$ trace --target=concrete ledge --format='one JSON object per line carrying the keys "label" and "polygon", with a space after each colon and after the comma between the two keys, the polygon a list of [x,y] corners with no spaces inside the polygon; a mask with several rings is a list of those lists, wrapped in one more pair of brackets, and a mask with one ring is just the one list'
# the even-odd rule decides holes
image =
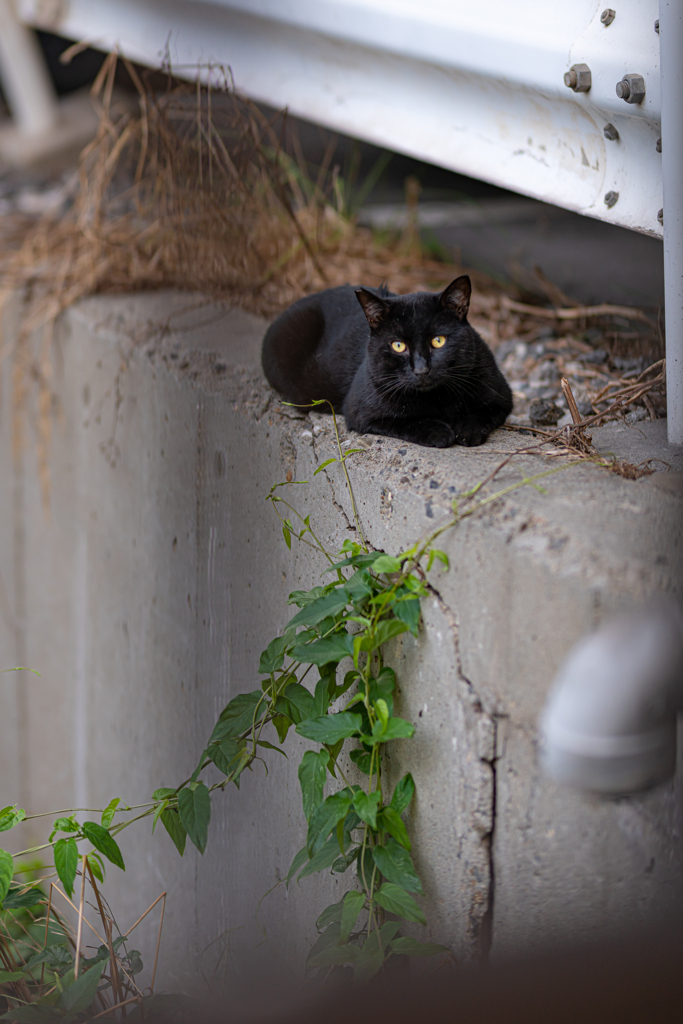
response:
{"label": "concrete ledge", "polygon": [[[310,480],[291,494],[333,548],[351,533],[351,504],[336,465],[313,477],[315,467],[334,451],[330,419],[283,408],[261,378],[257,355],[265,323],[247,314],[199,304],[195,296],[160,294],[89,299],[64,316],[57,331],[53,382],[58,404],[52,444],[50,517],[42,509],[31,432],[20,459],[12,459],[11,374],[4,374],[0,429],[0,660],[33,667],[42,677],[5,678],[0,693],[0,774],[8,803],[16,798],[33,811],[73,806],[96,807],[116,794],[141,804],[156,786],[175,784],[187,775],[221,707],[237,692],[254,689],[259,652],[289,617],[286,594],[316,581],[323,566],[304,547],[287,551],[265,494],[279,479]],[[527,487],[510,492],[442,538],[452,569],[432,574],[434,597],[425,602],[423,633],[395,643],[400,713],[417,723],[416,741],[391,750],[390,773],[414,772],[418,796],[410,817],[418,866],[425,883],[429,938],[447,943],[463,961],[606,936],[664,915],[681,893],[681,777],[641,797],[609,801],[565,791],[540,775],[536,753],[536,722],[554,673],[570,646],[607,614],[663,590],[681,594],[683,517],[680,492],[580,465],[546,478],[544,494]],[[258,956],[300,973],[318,911],[354,884],[349,876],[314,877],[288,892],[278,886],[253,918],[258,899],[285,874],[304,834],[295,764],[277,759],[267,780],[256,771],[214,804],[209,846],[202,861],[192,848],[181,862],[166,835],[151,837],[146,825],[121,837],[129,875],[109,872],[108,895],[124,927],[163,889],[169,890],[168,929],[162,952],[162,988],[201,989],[200,966],[208,976],[229,942],[219,973],[235,987]],[[437,522],[455,496],[481,480],[520,439],[501,429],[480,449],[431,450],[372,436],[350,463],[363,528],[373,546],[395,552]],[[531,455],[509,465],[497,478],[498,489],[550,462]],[[5,311],[5,339],[16,333],[19,304]],[[144,953],[152,940],[152,923],[140,946]]]}

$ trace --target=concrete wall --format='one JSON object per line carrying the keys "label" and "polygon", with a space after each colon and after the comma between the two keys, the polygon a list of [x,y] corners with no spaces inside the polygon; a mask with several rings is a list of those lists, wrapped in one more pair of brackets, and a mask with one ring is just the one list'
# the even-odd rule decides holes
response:
{"label": "concrete wall", "polygon": [[[352,534],[350,500],[335,465],[312,478],[316,465],[334,452],[330,420],[283,408],[261,379],[257,356],[264,323],[244,313],[198,304],[195,296],[161,295],[88,299],[61,319],[54,349],[50,510],[41,505],[31,402],[21,457],[12,456],[12,360],[6,362],[0,411],[0,661],[41,671],[0,677],[0,798],[34,810],[103,806],[113,795],[138,805],[159,785],[176,785],[189,774],[218,713],[232,695],[256,687],[258,654],[290,616],[287,593],[318,581],[323,562],[295,543],[289,553],[265,494],[288,473],[312,483],[290,491],[333,549]],[[610,611],[662,590],[681,592],[681,496],[584,465],[549,477],[545,494],[523,487],[443,537],[452,569],[434,573],[420,638],[399,638],[392,656],[399,678],[398,711],[418,725],[415,740],[390,748],[388,767],[392,777],[411,769],[418,785],[410,822],[429,924],[423,936],[448,943],[461,961],[606,936],[662,915],[681,894],[681,778],[637,798],[606,800],[558,789],[537,768],[536,721],[555,670],[572,644]],[[270,978],[299,977],[318,911],[354,884],[350,876],[314,876],[288,892],[278,885],[254,916],[259,898],[283,877],[304,836],[295,761],[271,755],[267,779],[260,767],[214,801],[208,850],[202,859],[191,846],[182,861],[164,833],[152,836],[147,822],[120,837],[128,873],[109,870],[106,891],[123,928],[161,891],[170,893],[160,968],[163,989],[203,990],[202,973],[236,993],[266,961]],[[520,439],[498,430],[482,449],[427,450],[389,439],[367,437],[367,449],[350,462],[361,519],[371,545],[394,553],[436,522],[454,496],[483,478]],[[546,465],[531,455],[503,470],[500,487]],[[20,308],[5,309],[5,340],[15,335]],[[151,922],[139,943],[147,955],[155,931]]]}

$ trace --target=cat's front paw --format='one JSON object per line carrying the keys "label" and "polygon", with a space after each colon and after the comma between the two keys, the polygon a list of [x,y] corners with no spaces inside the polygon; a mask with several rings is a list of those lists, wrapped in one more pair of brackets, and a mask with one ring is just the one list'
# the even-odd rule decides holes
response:
{"label": "cat's front paw", "polygon": [[462,446],[472,447],[481,445],[485,442],[490,432],[488,428],[477,426],[465,426],[457,430],[455,436],[455,444]]}
{"label": "cat's front paw", "polygon": [[422,439],[418,440],[419,444],[426,446],[441,448],[445,448],[453,446],[457,441],[456,434],[449,424],[438,421],[431,421],[423,433]]}

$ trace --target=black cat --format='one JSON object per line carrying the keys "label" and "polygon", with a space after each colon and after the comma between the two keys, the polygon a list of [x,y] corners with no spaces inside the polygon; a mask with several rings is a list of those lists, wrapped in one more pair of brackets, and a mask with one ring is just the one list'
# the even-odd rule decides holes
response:
{"label": "black cat", "polygon": [[314,399],[324,399],[343,413],[349,430],[395,437],[426,446],[479,445],[504,421],[512,408],[512,394],[487,345],[467,321],[471,288],[470,277],[460,276],[440,294],[418,293],[398,297],[384,289],[353,288],[347,285],[315,293],[296,302],[275,320],[265,335],[262,352],[262,366],[269,383],[290,402],[307,407]]}

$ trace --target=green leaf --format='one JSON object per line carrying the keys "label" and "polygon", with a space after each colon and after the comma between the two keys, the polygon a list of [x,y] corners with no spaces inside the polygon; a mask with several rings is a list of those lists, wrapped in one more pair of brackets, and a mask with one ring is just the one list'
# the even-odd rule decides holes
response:
{"label": "green leaf", "polygon": [[320,952],[328,947],[337,945],[339,943],[340,931],[340,926],[338,922],[333,922],[327,926],[323,932],[317,937],[316,941],[307,956],[306,965],[308,967],[310,960]]}
{"label": "green leaf", "polygon": [[350,752],[350,758],[357,766],[360,771],[369,776],[371,765],[371,754],[361,748]]}
{"label": "green leaf", "polygon": [[397,784],[391,799],[390,806],[399,814],[401,814],[407,809],[414,795],[415,787],[411,773],[406,773]]}
{"label": "green leaf", "polygon": [[292,878],[302,866],[304,864],[309,860],[308,851],[305,845],[294,857],[286,878],[286,885],[287,889]]}
{"label": "green leaf", "polygon": [[415,901],[401,886],[386,881],[374,895],[374,900],[387,911],[409,921],[426,925],[426,918]]}
{"label": "green leaf", "polygon": [[19,1024],[56,1024],[63,1021],[63,1017],[55,1010],[47,1006],[33,1003],[13,1009],[0,1016],[0,1020],[16,1022]]}
{"label": "green leaf", "polygon": [[0,985],[6,984],[23,979],[29,976],[26,971],[21,970],[19,971],[14,971],[0,970]]}
{"label": "green leaf", "polygon": [[0,849],[0,904],[1,906],[8,892],[13,878],[14,870],[14,861],[12,855],[5,851]]}
{"label": "green leaf", "polygon": [[60,995],[57,1006],[67,1012],[78,1013],[86,1010],[94,1000],[103,971],[107,965],[107,961],[103,961],[83,973],[70,985]]}
{"label": "green leaf", "polygon": [[0,832],[6,831],[11,829],[25,818],[25,810],[21,809],[16,810],[16,805],[11,805],[0,810]]}
{"label": "green leaf", "polygon": [[94,853],[87,854],[87,862],[94,876],[99,882],[103,884],[105,879],[105,874],[103,861],[99,855]]}
{"label": "green leaf", "polygon": [[300,608],[312,603],[325,593],[325,588],[321,586],[317,586],[308,591],[298,590],[291,592],[288,598],[287,604],[295,604]]}
{"label": "green leaf", "polygon": [[327,638],[313,641],[306,644],[299,644],[293,648],[291,654],[294,659],[305,664],[315,664],[320,666],[339,661],[353,654],[353,638],[346,632],[333,634]]}
{"label": "green leaf", "polygon": [[328,840],[308,862],[308,863],[300,873],[297,880],[300,882],[302,878],[332,866],[339,856],[339,846],[336,835]]}
{"label": "green leaf", "polygon": [[401,562],[398,558],[384,554],[381,554],[374,562],[373,567],[373,571],[377,573],[391,573],[400,572],[401,568]]}
{"label": "green leaf", "polygon": [[374,647],[380,647],[396,636],[408,630],[408,625],[404,622],[396,618],[382,620],[378,625],[375,632],[374,643]]}
{"label": "green leaf", "polygon": [[57,832],[61,831],[69,833],[74,833],[80,831],[80,826],[74,817],[59,817],[54,823],[53,829],[48,840],[51,842]]}
{"label": "green leaf", "polygon": [[170,808],[165,808],[161,813],[160,817],[162,823],[177,849],[181,857],[184,855],[187,835],[186,831],[181,821],[178,811]]}
{"label": "green leaf", "polygon": [[308,719],[317,717],[318,711],[313,695],[303,686],[299,682],[288,685],[283,696],[295,707],[298,712],[300,717],[299,721],[303,721]]}
{"label": "green leaf", "polygon": [[288,732],[293,723],[291,719],[286,715],[282,713],[279,713],[273,717],[272,722],[277,732],[280,743],[284,743]]}
{"label": "green leaf", "polygon": [[380,557],[385,557],[379,552],[372,552],[370,553],[363,553],[355,554],[329,566],[324,571],[325,573],[339,569],[351,565],[364,568],[372,566]]}
{"label": "green leaf", "polygon": [[237,766],[242,750],[235,739],[225,739],[219,743],[210,744],[206,751],[209,758],[223,774],[227,776],[231,774]]}
{"label": "green leaf", "polygon": [[343,908],[341,918],[341,937],[343,941],[346,941],[353,930],[359,915],[365,904],[365,893],[355,890],[351,890],[345,894],[343,901]]}
{"label": "green leaf", "polygon": [[[410,631],[414,636],[418,636],[421,606],[418,598],[410,596],[397,601],[394,605],[393,610],[398,619],[404,622]],[[409,591],[402,589],[399,593],[409,594]]]}
{"label": "green leaf", "polygon": [[402,936],[393,940],[391,947],[392,953],[401,954],[415,957],[428,956],[432,956],[442,953],[448,953],[449,951],[447,947],[435,943],[421,942],[406,936]]}
{"label": "green leaf", "polygon": [[202,854],[205,850],[208,837],[208,830],[211,814],[211,800],[209,790],[204,783],[199,782],[190,787],[181,789],[178,794],[178,807],[181,821],[191,841]]}
{"label": "green leaf", "polygon": [[354,983],[361,984],[368,982],[381,968],[385,959],[385,954],[380,945],[378,931],[373,931],[366,940],[354,964]]}
{"label": "green leaf", "polygon": [[6,895],[1,902],[4,910],[28,908],[34,906],[38,903],[46,898],[44,893],[39,887],[31,886],[27,888],[26,884],[21,884],[12,882]]}
{"label": "green leaf", "polygon": [[176,789],[166,787],[162,787],[154,791],[152,795],[152,800],[164,800],[175,796],[177,791]]}
{"label": "green leaf", "polygon": [[331,945],[312,956],[307,962],[307,967],[312,968],[335,966],[340,966],[347,963],[351,963],[357,960],[360,954],[360,948],[354,943],[345,943],[341,945]]}
{"label": "green leaf", "polygon": [[374,860],[379,870],[385,879],[398,885],[411,892],[423,894],[423,889],[412,862],[410,855],[393,839],[389,839],[384,846],[375,846],[372,852]]}
{"label": "green leaf", "polygon": [[73,895],[73,885],[76,874],[78,862],[78,851],[76,839],[60,839],[54,844],[53,851],[55,868],[68,896]]}
{"label": "green leaf", "polygon": [[429,552],[427,571],[430,570],[435,559],[437,559],[447,570],[449,567],[449,559],[446,553],[440,549],[432,548]]}
{"label": "green leaf", "polygon": [[413,736],[415,732],[415,726],[411,723],[399,717],[393,717],[387,721],[386,725],[379,719],[373,728],[372,736],[374,741],[386,742],[401,738],[409,738]]}
{"label": "green leaf", "polygon": [[335,457],[331,457],[321,463],[316,469],[313,474],[313,476],[317,475],[320,472],[325,469],[329,465],[338,461]]}
{"label": "green leaf", "polygon": [[324,909],[316,922],[316,928],[320,931],[324,930],[330,924],[341,921],[344,904],[343,899],[335,904],[330,905]]}
{"label": "green leaf", "polygon": [[388,667],[384,667],[376,678],[372,677],[370,679],[369,691],[370,699],[373,702],[380,698],[385,701],[389,709],[390,714],[393,713],[393,701],[392,696],[396,686],[396,677],[394,671]]}
{"label": "green leaf", "polygon": [[339,740],[352,736],[360,730],[362,723],[361,716],[350,712],[341,712],[337,714],[327,715],[308,720],[299,724],[296,728],[296,732],[301,736],[319,743],[332,745]]}
{"label": "green leaf", "polygon": [[372,829],[376,831],[377,825],[377,815],[382,794],[378,791],[368,794],[361,790],[354,794],[353,804],[354,808],[361,819],[369,824]]}
{"label": "green leaf", "polygon": [[99,852],[103,854],[109,861],[122,870],[125,870],[125,865],[118,845],[107,829],[94,822],[83,822],[82,829],[83,834]]}
{"label": "green leaf", "polygon": [[291,551],[291,534],[289,528],[283,524],[282,529],[283,536],[287,546]]}
{"label": "green leaf", "polygon": [[329,757],[326,751],[313,752],[309,750],[304,753],[298,771],[298,776],[301,788],[304,814],[309,823],[314,812],[322,802],[324,786],[327,774],[327,765]]}
{"label": "green leaf", "polygon": [[360,605],[373,594],[372,579],[367,570],[357,570],[347,581],[345,585],[349,596],[354,605]]}
{"label": "green leaf", "polygon": [[375,709],[379,719],[383,731],[385,730],[388,724],[390,715],[387,703],[383,698],[378,698],[375,703]]}
{"label": "green leaf", "polygon": [[316,853],[332,830],[336,827],[337,823],[344,820],[351,806],[353,795],[351,789],[347,788],[327,797],[317,808],[313,814],[309,826],[307,841],[307,847],[310,855]]}
{"label": "green leaf", "polygon": [[[209,740],[209,744],[216,742],[220,742],[224,739],[238,736],[253,726],[256,710],[263,697],[262,690],[256,690],[249,693],[237,695],[223,710]],[[262,702],[260,711],[266,710]]]}
{"label": "green leaf", "polygon": [[381,809],[379,816],[379,829],[390,833],[406,850],[411,851],[411,843],[405,825],[397,811],[392,806],[388,806]]}
{"label": "green leaf", "polygon": [[340,585],[330,592],[319,598],[299,611],[288,623],[288,628],[303,626],[316,626],[326,618],[335,616],[344,609],[349,602],[349,596],[345,586]]}
{"label": "green leaf", "polygon": [[110,826],[114,818],[116,810],[120,802],[120,798],[113,798],[102,813],[101,820],[101,824],[105,829]]}
{"label": "green leaf", "polygon": [[294,631],[286,630],[283,635],[272,640],[261,654],[259,664],[259,674],[269,675],[278,671],[282,668],[286,651],[293,639]]}

